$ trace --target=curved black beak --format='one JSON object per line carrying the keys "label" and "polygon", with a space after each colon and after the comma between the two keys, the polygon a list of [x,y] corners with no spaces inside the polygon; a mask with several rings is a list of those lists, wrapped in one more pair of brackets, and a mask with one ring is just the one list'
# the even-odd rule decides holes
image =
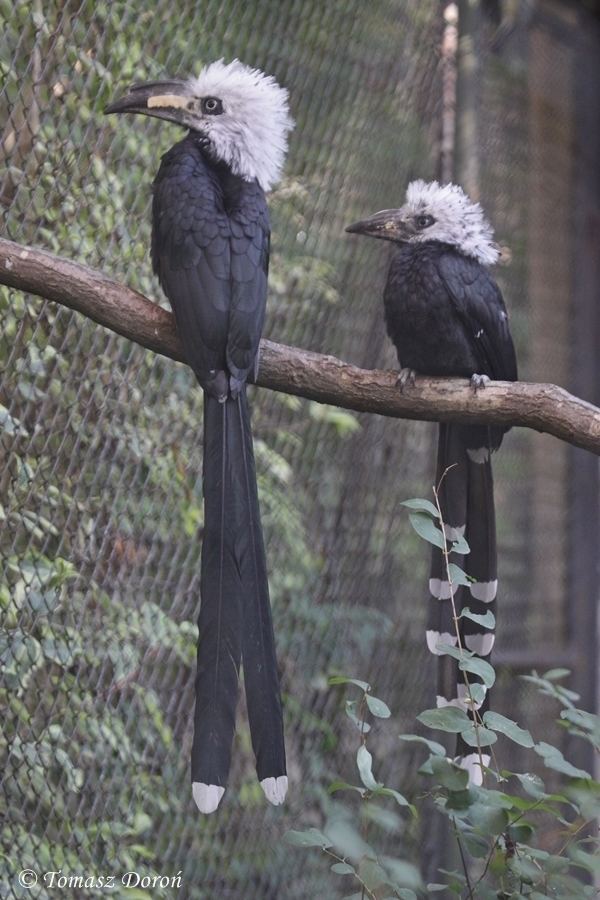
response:
{"label": "curved black beak", "polygon": [[401,209],[381,210],[368,218],[354,223],[346,227],[345,231],[349,233],[360,234],[390,241],[403,241],[408,240],[412,233],[409,223],[403,217]]}
{"label": "curved black beak", "polygon": [[172,80],[166,81],[149,82],[132,85],[127,93],[122,97],[106,106],[103,114],[115,114],[128,113],[141,114],[168,120],[187,127],[192,127],[190,111],[194,104],[194,99],[190,92],[188,85],[185,81]]}

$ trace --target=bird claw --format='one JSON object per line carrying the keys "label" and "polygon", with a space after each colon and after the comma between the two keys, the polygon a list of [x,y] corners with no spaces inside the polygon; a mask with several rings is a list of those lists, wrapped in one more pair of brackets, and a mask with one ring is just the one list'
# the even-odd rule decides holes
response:
{"label": "bird claw", "polygon": [[416,370],[407,367],[403,367],[398,374],[396,385],[400,388],[401,393],[405,388],[408,383],[412,387],[414,387],[416,382]]}
{"label": "bird claw", "polygon": [[470,383],[471,387],[476,394],[479,389],[485,389],[489,383],[491,379],[487,375],[483,374],[474,374],[471,376]]}

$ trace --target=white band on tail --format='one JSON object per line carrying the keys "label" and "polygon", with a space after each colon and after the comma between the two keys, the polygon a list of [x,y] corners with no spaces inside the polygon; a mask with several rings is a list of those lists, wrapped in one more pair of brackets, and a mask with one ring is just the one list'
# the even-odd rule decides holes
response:
{"label": "white band on tail", "polygon": [[288,787],[288,780],[287,776],[280,776],[276,777],[269,777],[262,780],[260,784],[267,799],[270,803],[276,806],[280,805],[284,802]]}
{"label": "white band on tail", "polygon": [[469,589],[473,597],[483,603],[491,603],[496,597],[498,584],[498,580],[497,579],[487,582],[476,582],[470,585]]}
{"label": "white band on tail", "polygon": [[428,648],[431,653],[435,655],[444,655],[444,651],[439,649],[438,648],[438,644],[449,644],[453,646],[457,645],[457,639],[456,635],[449,633],[441,633],[434,630],[426,630],[426,639]]}
{"label": "white band on tail", "polygon": [[432,596],[437,599],[442,600],[448,600],[451,596],[450,583],[447,581],[436,578],[430,578],[429,583],[429,589]]}
{"label": "white band on tail", "polygon": [[464,641],[468,649],[481,657],[489,656],[493,648],[495,640],[495,634],[491,632],[487,633],[471,634],[464,636]]}
{"label": "white band on tail", "polygon": [[225,791],[224,787],[197,782],[193,782],[192,787],[194,800],[201,813],[208,814],[213,812],[217,809]]}
{"label": "white band on tail", "polygon": [[449,541],[456,541],[460,538],[464,537],[466,527],[464,524],[459,526],[452,526],[444,523],[443,528],[445,537]]}
{"label": "white band on tail", "polygon": [[484,774],[481,767],[482,761],[484,767],[489,767],[491,760],[491,756],[482,753],[481,760],[478,753],[473,753],[466,756],[459,756],[454,760],[459,766],[467,771],[469,776],[469,783],[476,787],[482,785]]}

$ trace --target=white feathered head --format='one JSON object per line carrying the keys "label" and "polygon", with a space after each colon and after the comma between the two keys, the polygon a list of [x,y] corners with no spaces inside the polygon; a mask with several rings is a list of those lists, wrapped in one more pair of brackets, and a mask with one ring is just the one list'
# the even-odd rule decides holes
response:
{"label": "white feathered head", "polygon": [[175,80],[134,85],[126,96],[107,107],[107,113],[135,112],[172,121],[204,136],[214,157],[229,166],[232,172],[247,180],[256,179],[264,190],[269,190],[280,177],[287,149],[288,134],[294,124],[289,112],[287,90],[279,86],[273,77],[243,64],[236,59],[227,64],[222,59],[205,66],[197,77],[183,81]]}

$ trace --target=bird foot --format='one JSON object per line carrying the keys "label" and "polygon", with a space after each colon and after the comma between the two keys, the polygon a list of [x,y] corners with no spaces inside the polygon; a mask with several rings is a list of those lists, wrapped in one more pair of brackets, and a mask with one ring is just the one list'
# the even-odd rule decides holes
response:
{"label": "bird foot", "polygon": [[204,783],[197,782],[193,782],[192,787],[193,797],[200,812],[207,814],[214,812],[218,807],[224,793],[225,788],[217,785],[208,785]]}
{"label": "bird foot", "polygon": [[269,777],[262,780],[260,784],[267,799],[270,803],[276,806],[280,805],[284,802],[288,787],[288,780],[287,776],[281,776],[277,777]]}
{"label": "bird foot", "polygon": [[479,389],[484,389],[489,383],[491,379],[487,375],[483,374],[474,374],[471,376],[470,383],[471,387],[476,394]]}
{"label": "bird foot", "polygon": [[406,367],[402,367],[398,375],[396,384],[400,389],[402,393],[408,383],[413,388],[416,382],[416,370]]}

